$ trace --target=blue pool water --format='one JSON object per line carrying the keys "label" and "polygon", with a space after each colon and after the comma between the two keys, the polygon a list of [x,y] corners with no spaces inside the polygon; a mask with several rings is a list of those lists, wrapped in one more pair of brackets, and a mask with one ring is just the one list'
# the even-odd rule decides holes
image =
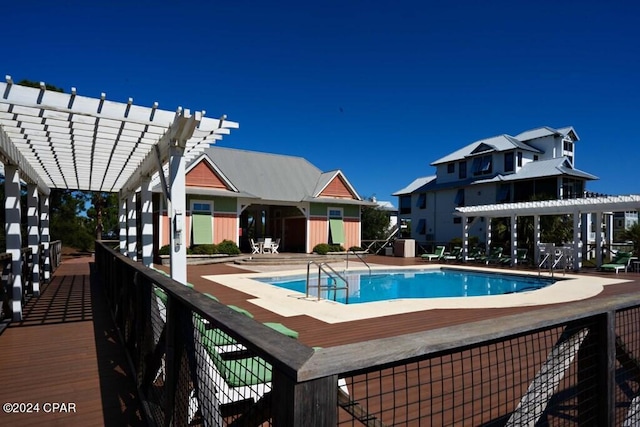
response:
{"label": "blue pool water", "polygon": [[[398,299],[420,298],[463,297],[509,294],[539,289],[554,283],[554,280],[525,276],[464,271],[451,269],[440,269],[438,270],[391,270],[370,272],[348,272],[344,274],[349,283],[348,304]],[[302,293],[306,293],[306,276],[287,276],[255,279],[262,282]],[[322,289],[321,298],[342,302],[346,302],[346,290],[326,290]],[[310,294],[317,297],[317,273],[310,276],[311,285]],[[326,286],[327,278],[323,275],[321,282],[322,286]],[[343,287],[342,282],[338,279],[338,287]]]}

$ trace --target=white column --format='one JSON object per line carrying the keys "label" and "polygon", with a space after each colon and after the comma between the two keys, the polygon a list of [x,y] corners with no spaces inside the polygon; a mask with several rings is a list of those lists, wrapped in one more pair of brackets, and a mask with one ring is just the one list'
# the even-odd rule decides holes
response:
{"label": "white column", "polygon": [[172,146],[171,149],[169,162],[170,188],[171,199],[168,208],[168,214],[170,219],[171,241],[170,259],[171,261],[171,277],[178,282],[185,284],[187,283],[186,261],[186,240],[185,236],[186,230],[185,224],[186,208],[185,181],[185,161],[183,155],[184,149],[177,146]]}
{"label": "white column", "polygon": [[126,200],[127,206],[127,254],[130,259],[137,260],[137,230],[136,193],[130,193]]}
{"label": "white column", "polygon": [[573,213],[574,229],[573,247],[574,257],[574,263],[573,267],[574,271],[579,271],[581,268],[582,254],[581,227],[581,218],[582,216],[580,212]]}
{"label": "white column", "polygon": [[539,265],[540,261],[540,249],[539,245],[541,241],[541,226],[540,215],[534,215],[534,259],[535,265]]}
{"label": "white column", "polygon": [[140,195],[141,201],[141,219],[142,257],[142,264],[148,267],[151,267],[153,262],[153,210],[151,186],[151,182],[148,177],[141,182],[141,191]]}
{"label": "white column", "polygon": [[11,289],[11,308],[13,315],[13,321],[22,321],[22,298],[23,294],[22,283],[22,264],[21,249],[22,245],[21,230],[20,178],[19,174],[18,167],[13,165],[5,165],[5,214],[6,250],[12,257],[12,262],[11,266],[13,279],[10,285]]}
{"label": "white column", "polygon": [[490,255],[491,250],[492,236],[491,238],[492,232],[492,218],[488,217],[485,218],[486,226],[486,249],[485,253],[487,257]]}
{"label": "white column", "polygon": [[32,279],[33,283],[33,292],[34,296],[40,296],[40,245],[40,239],[39,216],[38,208],[39,204],[38,199],[39,195],[37,185],[33,184],[27,184],[27,209],[28,243],[29,248],[32,250],[33,264],[33,275]]}
{"label": "white column", "polygon": [[120,193],[119,196],[119,246],[121,254],[126,254],[127,250],[127,199],[124,194]]}
{"label": "white column", "polygon": [[518,238],[517,229],[518,217],[514,214],[512,214],[510,219],[511,233],[511,262],[513,266],[517,265],[517,254]]}
{"label": "white column", "polygon": [[599,268],[602,264],[602,233],[603,235],[602,229],[603,213],[598,211],[595,216],[596,225],[595,228],[595,233],[596,255],[596,266]]}
{"label": "white column", "polygon": [[462,258],[463,262],[466,262],[468,257],[469,250],[468,245],[469,247],[469,224],[467,216],[463,216],[462,219],[463,223],[462,250]]}
{"label": "white column", "polygon": [[49,228],[50,224],[49,213],[49,208],[50,200],[48,195],[40,197],[40,225],[41,229],[40,234],[41,238],[41,242],[43,246],[44,268],[42,275],[44,282],[48,282],[51,277],[50,241],[50,232]]}

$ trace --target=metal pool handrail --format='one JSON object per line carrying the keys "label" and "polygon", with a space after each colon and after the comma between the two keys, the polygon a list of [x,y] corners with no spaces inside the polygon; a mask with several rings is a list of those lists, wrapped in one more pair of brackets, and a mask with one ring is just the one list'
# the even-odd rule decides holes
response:
{"label": "metal pool handrail", "polygon": [[[318,265],[318,277],[317,281],[318,295],[318,300],[320,300],[320,291],[322,287],[320,284],[321,280],[321,275],[323,271],[333,282],[334,286],[333,287],[325,286],[327,289],[342,290],[346,290],[346,294],[345,303],[349,304],[348,303],[349,291],[349,284],[347,279],[342,275],[333,269],[330,265],[325,262],[319,263],[312,260],[308,262],[307,268],[306,289],[306,297],[309,298],[310,280],[309,282],[310,274],[310,268],[311,264]],[[344,281],[345,285],[344,287],[337,287],[337,281],[335,276],[336,276]],[[334,275],[330,274],[333,273]]]}
{"label": "metal pool handrail", "polygon": [[350,268],[349,267],[349,254],[350,252],[357,256],[360,260],[362,262],[366,265],[369,271],[369,276],[371,276],[371,268],[367,262],[357,253],[353,250],[348,250],[346,256],[346,269]]}

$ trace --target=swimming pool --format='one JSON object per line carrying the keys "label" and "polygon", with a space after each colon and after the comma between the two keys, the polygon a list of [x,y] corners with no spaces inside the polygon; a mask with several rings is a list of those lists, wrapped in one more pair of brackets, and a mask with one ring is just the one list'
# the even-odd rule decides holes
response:
{"label": "swimming pool", "polygon": [[[431,269],[429,270],[378,270],[371,273],[367,271],[347,272],[342,275],[349,281],[348,304],[401,299],[460,297],[467,297],[510,294],[540,289],[554,283],[556,280],[531,276],[456,270],[452,269]],[[258,281],[294,291],[306,293],[306,276],[256,278]],[[342,302],[347,301],[347,293],[345,289],[326,290],[327,279],[324,275],[321,281],[321,298]],[[317,275],[310,275],[310,294],[317,298]],[[338,287],[342,287],[342,282],[338,280]]]}

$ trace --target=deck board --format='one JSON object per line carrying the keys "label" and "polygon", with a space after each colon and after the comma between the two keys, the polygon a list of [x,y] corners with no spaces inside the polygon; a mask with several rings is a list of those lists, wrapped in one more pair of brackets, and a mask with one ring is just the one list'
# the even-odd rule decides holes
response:
{"label": "deck board", "polygon": [[[55,273],[50,283],[43,286],[40,298],[31,299],[23,308],[24,321],[11,323],[0,337],[0,402],[25,402],[40,403],[40,412],[27,414],[7,414],[0,411],[0,425],[11,425],[120,426],[124,425],[141,426],[145,425],[136,397],[134,383],[128,373],[124,351],[119,343],[101,290],[92,285],[90,278],[90,258],[66,259]],[[44,402],[75,403],[76,413],[44,413]]]}

